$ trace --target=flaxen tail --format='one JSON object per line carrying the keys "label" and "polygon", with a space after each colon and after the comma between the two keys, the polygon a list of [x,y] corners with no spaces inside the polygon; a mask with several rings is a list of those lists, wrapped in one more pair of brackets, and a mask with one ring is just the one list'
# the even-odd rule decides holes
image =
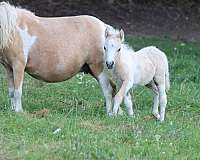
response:
{"label": "flaxen tail", "polygon": [[12,41],[13,40],[16,27],[17,16],[16,9],[13,5],[12,7],[9,3],[4,2],[0,2],[0,49],[6,48]]}
{"label": "flaxen tail", "polygon": [[168,92],[170,88],[170,83],[169,74],[169,70],[168,61],[166,65],[165,76],[165,88],[166,92]]}

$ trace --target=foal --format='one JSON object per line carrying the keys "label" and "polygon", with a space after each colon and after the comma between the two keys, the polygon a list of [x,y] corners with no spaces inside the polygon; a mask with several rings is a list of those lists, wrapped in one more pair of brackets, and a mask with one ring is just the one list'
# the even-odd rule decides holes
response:
{"label": "foal", "polygon": [[[119,31],[111,28],[107,28],[105,32],[105,44],[104,48],[105,52],[105,59],[108,69],[112,69],[114,78],[115,77],[118,81],[119,79],[120,87],[119,91],[114,98],[114,106],[112,115],[116,115],[124,97],[124,102],[127,108],[128,115],[133,116],[133,113],[131,97],[129,90],[133,87],[140,85],[146,86],[151,89],[152,89],[155,94],[154,99],[153,111],[152,112],[155,117],[160,121],[164,121],[165,111],[166,106],[167,102],[167,97],[166,92],[170,88],[169,78],[168,63],[166,55],[161,51],[157,48],[153,46],[147,47],[135,52],[125,44],[123,43],[124,39],[124,34],[123,29]],[[160,112],[158,112],[158,105],[160,105]]]}

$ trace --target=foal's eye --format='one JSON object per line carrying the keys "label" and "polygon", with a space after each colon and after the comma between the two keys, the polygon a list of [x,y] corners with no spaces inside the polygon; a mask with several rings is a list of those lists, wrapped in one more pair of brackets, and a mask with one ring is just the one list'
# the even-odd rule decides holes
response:
{"label": "foal's eye", "polygon": [[104,45],[104,50],[106,50],[106,47]]}
{"label": "foal's eye", "polygon": [[116,51],[119,52],[120,52],[121,48],[120,48]]}

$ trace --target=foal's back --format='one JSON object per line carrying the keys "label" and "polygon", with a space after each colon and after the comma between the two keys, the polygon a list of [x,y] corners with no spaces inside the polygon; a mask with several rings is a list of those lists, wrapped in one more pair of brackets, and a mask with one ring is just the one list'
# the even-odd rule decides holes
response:
{"label": "foal's back", "polygon": [[143,81],[147,81],[154,78],[159,82],[157,83],[164,83],[165,79],[165,74],[168,74],[168,63],[167,58],[164,52],[163,52],[159,49],[153,46],[148,46],[150,47],[146,47],[136,52],[136,55],[138,59],[138,63],[142,65],[143,67],[143,73],[142,71],[143,77]]}
{"label": "foal's back", "polygon": [[124,71],[127,70],[127,66],[129,69],[129,74],[130,78],[132,78],[134,84],[145,85],[147,84],[156,77],[158,80],[159,81],[164,81],[164,79],[159,77],[165,77],[166,70],[168,70],[168,64],[167,59],[165,55],[162,51],[157,48],[153,46],[148,46],[150,47],[146,47],[136,52],[130,52],[130,50],[129,49],[128,53],[124,53],[121,59],[122,66],[124,66],[123,69]]}

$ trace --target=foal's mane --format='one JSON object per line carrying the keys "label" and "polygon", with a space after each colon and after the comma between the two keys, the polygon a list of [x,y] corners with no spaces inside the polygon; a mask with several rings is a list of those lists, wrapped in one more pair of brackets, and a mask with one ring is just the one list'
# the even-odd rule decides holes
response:
{"label": "foal's mane", "polygon": [[129,43],[123,42],[122,43],[122,50],[123,50],[129,53],[134,52],[135,52],[133,48],[132,47],[127,44]]}

